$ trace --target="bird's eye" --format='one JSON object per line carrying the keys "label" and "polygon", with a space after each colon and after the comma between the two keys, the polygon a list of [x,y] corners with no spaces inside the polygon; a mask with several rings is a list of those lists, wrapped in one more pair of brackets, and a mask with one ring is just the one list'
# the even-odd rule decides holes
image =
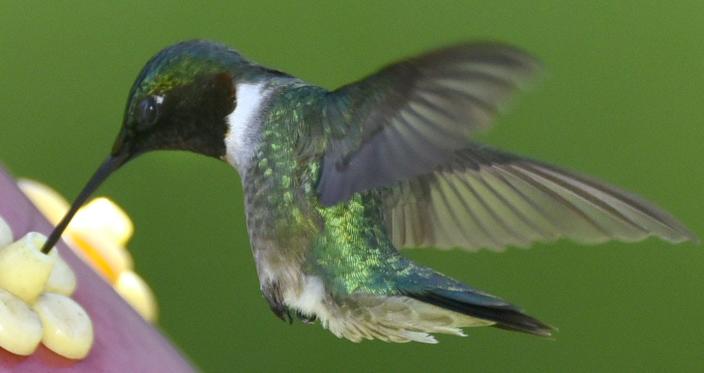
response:
{"label": "bird's eye", "polygon": [[139,104],[137,118],[137,129],[142,130],[147,129],[154,125],[157,121],[159,116],[159,107],[162,100],[163,102],[163,98],[158,96],[149,96],[141,101]]}

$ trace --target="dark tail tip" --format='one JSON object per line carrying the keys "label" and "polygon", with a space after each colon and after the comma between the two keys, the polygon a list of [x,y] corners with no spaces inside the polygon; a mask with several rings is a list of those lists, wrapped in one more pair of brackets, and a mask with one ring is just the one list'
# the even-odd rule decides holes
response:
{"label": "dark tail tip", "polygon": [[420,294],[405,294],[408,296],[417,300],[459,313],[478,318],[495,322],[495,327],[507,330],[516,331],[543,337],[550,337],[557,329],[525,314],[518,309],[508,303],[491,305],[473,303],[462,299],[464,292],[431,291]]}

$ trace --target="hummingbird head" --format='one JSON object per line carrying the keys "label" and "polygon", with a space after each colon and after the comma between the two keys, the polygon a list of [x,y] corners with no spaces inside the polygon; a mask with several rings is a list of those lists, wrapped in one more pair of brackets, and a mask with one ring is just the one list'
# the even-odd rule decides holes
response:
{"label": "hummingbird head", "polygon": [[139,74],[129,93],[121,129],[109,155],[74,201],[70,209],[49,237],[42,250],[47,253],[54,245],[77,210],[100,184],[113,172],[130,160],[141,154],[154,150],[186,150],[217,158],[224,158],[226,151],[225,139],[228,131],[227,117],[237,106],[236,88],[238,84],[256,83],[266,78],[269,73],[281,74],[248,61],[235,51],[221,44],[200,40],[194,40],[179,43],[166,48],[150,59]]}
{"label": "hummingbird head", "polygon": [[219,158],[225,154],[224,140],[227,130],[226,118],[236,107],[236,81],[251,79],[251,71],[256,67],[241,57],[237,52],[222,45],[205,41],[196,40],[180,43],[164,49],[147,62],[131,88],[127,101],[122,128],[110,154],[116,157],[125,156],[129,159],[152,150],[185,150]]}

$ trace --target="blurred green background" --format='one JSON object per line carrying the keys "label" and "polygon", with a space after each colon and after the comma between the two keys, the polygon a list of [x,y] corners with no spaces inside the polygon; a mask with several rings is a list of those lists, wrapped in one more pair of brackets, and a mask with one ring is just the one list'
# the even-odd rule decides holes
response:
{"label": "blurred green background", "polygon": [[[329,2],[231,1],[214,3],[147,1],[17,1],[0,1],[0,159],[15,175],[39,179],[72,199],[109,149],[120,125],[127,92],[143,63],[161,48],[182,39],[207,38],[225,42],[257,61],[331,88],[360,77],[390,61],[437,46],[468,39],[499,39],[536,53],[547,65],[546,79],[531,93],[523,95],[485,140],[503,148],[586,172],[637,192],[671,211],[698,233],[704,234],[701,209],[704,76],[704,2],[699,0],[657,1],[382,1]],[[408,251],[414,259],[523,306],[532,314],[561,328],[554,341],[487,328],[469,330],[468,338],[440,337],[440,345],[366,343],[354,344],[338,339],[318,326],[288,325],[274,317],[261,297],[245,229],[240,179],[228,165],[183,152],[146,155],[115,175],[100,191],[125,207],[138,227],[130,246],[139,271],[150,283],[160,300],[160,326],[205,372],[302,370],[319,371],[452,371],[701,371],[704,367],[704,248],[688,244],[673,247],[660,241],[582,247],[565,241],[501,253]]]}

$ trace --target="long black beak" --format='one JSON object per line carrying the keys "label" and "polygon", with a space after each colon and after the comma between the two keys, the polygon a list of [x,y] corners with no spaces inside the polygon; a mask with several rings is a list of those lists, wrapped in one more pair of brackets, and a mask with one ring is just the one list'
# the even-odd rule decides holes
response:
{"label": "long black beak", "polygon": [[67,213],[51,233],[41,250],[44,254],[48,254],[59,239],[77,211],[86,201],[90,196],[107,178],[112,173],[128,161],[131,157],[128,152],[121,152],[110,156],[104,161],[73,202]]}

